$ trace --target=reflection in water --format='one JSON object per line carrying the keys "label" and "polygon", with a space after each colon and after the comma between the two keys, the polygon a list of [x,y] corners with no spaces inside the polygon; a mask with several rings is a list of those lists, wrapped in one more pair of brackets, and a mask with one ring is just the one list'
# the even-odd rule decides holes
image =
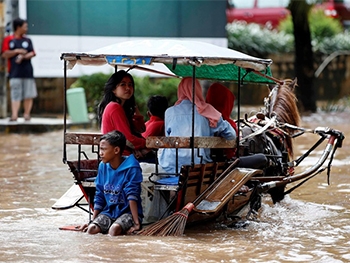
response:
{"label": "reflection in water", "polygon": [[[334,121],[326,124],[345,132],[344,147],[338,150],[331,170],[331,184],[327,186],[327,176],[325,171],[293,192],[277,205],[273,205],[268,195],[264,199],[258,222],[252,222],[244,229],[229,229],[219,225],[210,225],[187,229],[185,237],[155,237],[133,236],[111,237],[103,235],[89,236],[83,233],[58,230],[58,226],[85,223],[88,219],[87,214],[78,208],[62,211],[51,210],[51,206],[72,184],[72,177],[68,169],[62,162],[62,131],[33,135],[2,134],[0,138],[1,147],[0,151],[1,155],[0,163],[1,179],[0,221],[1,227],[0,243],[1,249],[0,262],[272,262],[350,262],[350,178],[350,145],[347,139],[350,135],[349,124]],[[309,148],[311,135],[296,140],[296,154]],[[304,118],[304,124],[313,128],[319,125],[311,125],[311,120]],[[305,168],[305,164],[300,169]]]}

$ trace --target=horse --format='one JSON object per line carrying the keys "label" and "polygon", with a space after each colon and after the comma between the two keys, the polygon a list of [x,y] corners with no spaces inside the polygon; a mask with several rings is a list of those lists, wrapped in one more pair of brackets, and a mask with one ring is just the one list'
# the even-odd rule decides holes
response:
{"label": "horse", "polygon": [[[248,118],[247,117],[239,123],[241,133],[240,135],[242,139],[240,140],[239,153],[240,156],[249,156],[257,154],[265,154],[267,161],[262,168],[264,176],[274,177],[275,176],[288,176],[293,174],[294,169],[288,166],[288,162],[293,158],[293,143],[292,138],[296,130],[291,129],[282,125],[286,124],[294,126],[299,126],[300,120],[300,116],[297,105],[297,99],[294,92],[297,85],[297,79],[285,79],[279,83],[269,87],[269,94],[264,100],[264,108],[256,114]],[[284,197],[284,192],[285,186],[270,189],[269,192],[274,203],[281,201]]]}

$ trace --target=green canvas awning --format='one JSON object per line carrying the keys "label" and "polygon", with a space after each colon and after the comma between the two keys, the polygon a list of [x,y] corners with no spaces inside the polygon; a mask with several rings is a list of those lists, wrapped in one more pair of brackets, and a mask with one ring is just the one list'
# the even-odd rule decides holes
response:
{"label": "green canvas awning", "polygon": [[[238,75],[239,67],[233,64],[222,64],[224,65],[211,66],[203,65],[197,68],[196,69],[196,78],[201,79],[205,79],[221,81],[238,81]],[[265,83],[270,84],[275,82],[265,77],[263,77],[247,69],[241,68],[241,79],[245,74],[244,82],[255,83]],[[192,77],[192,67],[181,65],[179,65],[173,70],[171,65],[166,64],[170,71],[172,71],[175,75],[183,77]],[[270,77],[272,76],[271,71],[269,67],[261,73]],[[246,75],[247,71],[249,73]]]}

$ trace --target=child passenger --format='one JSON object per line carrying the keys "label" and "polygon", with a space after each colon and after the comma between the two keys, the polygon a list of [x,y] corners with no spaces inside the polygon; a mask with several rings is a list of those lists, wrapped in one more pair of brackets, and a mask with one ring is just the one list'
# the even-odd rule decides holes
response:
{"label": "child passenger", "polygon": [[132,154],[127,157],[122,157],[122,153],[126,145],[126,137],[119,131],[113,131],[101,136],[100,143],[100,154],[101,160],[98,170],[98,174],[95,180],[96,190],[94,202],[94,211],[91,222],[87,225],[82,226],[81,230],[86,231],[90,234],[95,234],[100,233],[107,234],[114,236],[125,234],[131,234],[135,231],[140,230],[143,216],[143,212],[141,204],[141,192],[142,172],[139,163]]}
{"label": "child passenger", "polygon": [[164,130],[164,116],[165,112],[168,107],[168,102],[166,97],[158,95],[155,95],[150,97],[147,103],[148,111],[147,113],[150,119],[145,123],[146,129],[146,130],[142,135],[145,139],[149,136],[163,136],[165,135]]}
{"label": "child passenger", "polygon": [[[195,80],[195,111],[194,122],[195,127],[194,136],[219,136],[229,140],[234,140],[236,137],[236,132],[229,123],[222,118],[221,113],[216,110],[213,106],[205,102],[202,92],[202,88],[198,80]],[[190,77],[184,77],[181,81],[178,87],[178,99],[174,106],[167,109],[165,113],[165,136],[192,136],[192,101],[193,79]],[[169,173],[175,173],[180,171],[182,165],[191,164],[191,149],[178,149],[178,171],[175,171],[176,163],[176,154],[175,149],[164,149],[159,155],[159,163],[164,170]],[[200,149],[199,155],[203,157],[202,163],[211,162],[210,153],[210,149]],[[201,158],[195,152],[195,158],[194,163],[197,164],[201,162]]]}

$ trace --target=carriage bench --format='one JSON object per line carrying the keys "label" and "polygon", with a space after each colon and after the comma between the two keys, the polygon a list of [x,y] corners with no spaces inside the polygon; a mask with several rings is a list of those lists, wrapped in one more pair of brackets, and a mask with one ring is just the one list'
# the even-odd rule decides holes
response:
{"label": "carriage bench", "polygon": [[[192,147],[197,149],[202,148],[218,149],[225,148],[232,148],[236,147],[236,140],[227,140],[221,137],[203,137],[188,137],[168,136],[170,137],[162,136],[149,136],[146,140],[146,147],[158,150],[162,148],[172,148],[176,149],[176,164],[177,160],[178,149],[182,148],[186,148],[188,149]],[[158,190],[178,190],[179,184],[177,179],[179,174],[160,173],[157,168],[156,173],[152,174],[150,178],[150,182],[152,175],[157,175],[163,178],[156,182],[155,189]],[[176,171],[179,169],[176,167]]]}
{"label": "carriage bench", "polygon": [[[151,174],[150,181],[155,183],[154,190],[165,191],[170,191],[181,192],[176,206],[178,210],[185,203],[192,200],[201,193],[229,166],[229,162],[214,162],[202,164],[188,165],[181,166],[180,173],[176,176],[166,173],[156,172]],[[149,136],[146,140],[146,147],[155,149],[157,150],[163,148],[175,148],[177,153],[177,149],[204,148],[216,149],[227,148],[236,148],[236,140],[227,140],[221,137],[188,137],[168,136],[170,137],[162,136]],[[161,178],[160,180],[153,180],[151,178],[157,176]],[[167,203],[171,203],[170,199]]]}

